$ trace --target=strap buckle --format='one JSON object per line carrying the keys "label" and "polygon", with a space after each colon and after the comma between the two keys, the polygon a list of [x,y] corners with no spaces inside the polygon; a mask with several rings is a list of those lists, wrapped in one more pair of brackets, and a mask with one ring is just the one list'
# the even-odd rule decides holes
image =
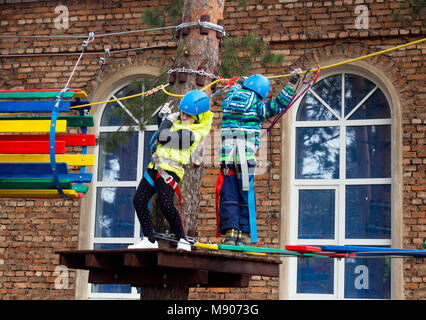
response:
{"label": "strap buckle", "polygon": [[224,167],[222,170],[224,176],[229,176],[229,167]]}

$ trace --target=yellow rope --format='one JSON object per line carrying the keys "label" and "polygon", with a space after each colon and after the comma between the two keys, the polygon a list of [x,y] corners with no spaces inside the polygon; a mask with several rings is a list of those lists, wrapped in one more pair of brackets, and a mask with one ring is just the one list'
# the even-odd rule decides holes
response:
{"label": "yellow rope", "polygon": [[[419,40],[405,44],[401,45],[391,48],[377,52],[348,60],[320,68],[322,70],[333,68],[350,63],[358,61],[369,58],[386,53],[397,50],[426,41],[426,38],[424,38]],[[292,74],[287,74],[283,75],[273,76],[267,77],[270,79],[290,76]],[[314,72],[318,71],[318,68],[313,69],[309,70],[309,72]],[[303,74],[307,72],[308,71],[303,71],[299,73],[297,74]]]}
{"label": "yellow rope", "polygon": [[[341,62],[320,68],[324,70],[344,65],[350,63],[373,57],[379,55],[404,48],[413,45],[419,44],[426,41],[426,38],[418,40],[381,51],[359,57]],[[128,99],[144,95],[145,95],[153,90],[149,90],[149,91],[130,96],[124,97],[117,99],[86,104],[72,107],[69,109],[77,108],[81,108],[87,106],[97,105],[112,102]],[[165,86],[160,86],[160,89],[165,93],[170,96],[177,97],[183,97],[183,94],[176,94],[169,92],[165,90]],[[203,91],[216,83],[221,80],[223,81],[227,81],[230,79],[218,79],[201,89]],[[266,78],[272,79],[285,77],[289,77],[291,74],[282,74],[284,75],[270,76]],[[314,72],[318,71],[318,67],[307,71],[303,71],[298,73],[299,75],[308,72]]]}

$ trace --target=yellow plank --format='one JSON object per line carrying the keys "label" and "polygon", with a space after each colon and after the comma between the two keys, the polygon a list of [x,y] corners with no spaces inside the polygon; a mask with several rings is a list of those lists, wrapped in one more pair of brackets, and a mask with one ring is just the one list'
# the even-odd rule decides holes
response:
{"label": "yellow plank", "polygon": [[[52,190],[30,190],[8,189],[0,190],[0,198],[13,198],[32,199],[59,198],[63,198],[59,194],[57,190],[52,189]],[[78,193],[73,190],[62,190],[67,197],[76,199],[80,198]]]}
{"label": "yellow plank", "polygon": [[216,244],[211,244],[201,243],[195,242],[197,243],[194,243],[195,248],[196,247],[208,249],[213,250],[218,250],[218,245]]}
{"label": "yellow plank", "polygon": [[[0,163],[50,163],[50,154],[0,154]],[[95,155],[67,154],[57,154],[56,157],[56,163],[65,162],[69,166],[93,166],[95,163]]]}
{"label": "yellow plank", "polygon": [[[0,132],[14,133],[23,132],[27,133],[34,132],[50,132],[51,120],[0,120]],[[67,122],[66,120],[57,120],[56,127],[56,132],[66,132]]]}
{"label": "yellow plank", "polygon": [[86,94],[84,91],[79,91],[81,92],[75,92],[74,97],[75,98],[79,98],[83,99],[88,98],[87,92]]}

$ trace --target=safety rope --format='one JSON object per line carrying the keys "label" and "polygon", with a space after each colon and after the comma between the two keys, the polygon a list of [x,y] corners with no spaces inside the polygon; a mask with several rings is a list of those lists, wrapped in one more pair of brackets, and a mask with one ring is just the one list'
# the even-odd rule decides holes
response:
{"label": "safety rope", "polygon": [[[337,67],[365,59],[371,58],[380,55],[418,44],[425,42],[426,38],[418,40],[401,45],[380,51],[362,56],[337,63],[330,65],[321,67],[321,71]],[[78,106],[80,107],[103,104],[111,102],[133,98],[139,96],[144,95],[148,92],[143,93],[129,96],[114,100],[104,101],[87,104],[88,105]],[[168,84],[160,86],[160,90],[161,90],[166,94],[173,97],[183,97],[185,94],[178,94],[170,92],[165,90]],[[219,78],[207,85],[201,89],[203,91],[220,81],[225,82],[230,79]],[[308,73],[314,73],[318,71],[318,68],[312,68],[308,70],[296,73],[299,75],[302,75]],[[271,79],[289,77],[291,73],[273,76],[269,76],[266,78]]]}

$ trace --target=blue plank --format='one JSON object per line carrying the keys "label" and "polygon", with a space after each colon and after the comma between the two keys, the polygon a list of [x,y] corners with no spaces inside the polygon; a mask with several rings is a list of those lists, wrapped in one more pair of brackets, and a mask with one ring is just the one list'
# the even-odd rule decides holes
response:
{"label": "blue plank", "polygon": [[342,252],[349,253],[377,254],[378,255],[396,255],[405,256],[422,257],[426,257],[426,250],[411,249],[391,248],[376,247],[354,246],[344,246],[330,245],[321,246],[322,251]]}
{"label": "blue plank", "polygon": [[[66,174],[58,174],[58,178],[61,179],[68,179],[73,183],[90,183],[92,180],[92,174],[90,173],[70,173]],[[53,175],[51,174],[40,174],[36,175],[26,174],[17,174],[13,175],[9,174],[0,174],[0,179],[53,179]]]}
{"label": "blue plank", "polygon": [[[0,163],[0,175],[31,175],[50,174],[52,173],[50,163]],[[64,174],[68,173],[67,164],[65,163],[57,163],[57,170],[59,174]]]}
{"label": "blue plank", "polygon": [[[0,113],[18,113],[25,112],[29,113],[36,112],[51,112],[55,105],[56,101],[0,101]],[[88,104],[91,102],[80,100],[76,100],[74,101],[61,101],[59,105],[59,112],[68,112],[71,107],[75,107],[81,105]],[[88,106],[83,109],[90,109],[90,106]]]}

